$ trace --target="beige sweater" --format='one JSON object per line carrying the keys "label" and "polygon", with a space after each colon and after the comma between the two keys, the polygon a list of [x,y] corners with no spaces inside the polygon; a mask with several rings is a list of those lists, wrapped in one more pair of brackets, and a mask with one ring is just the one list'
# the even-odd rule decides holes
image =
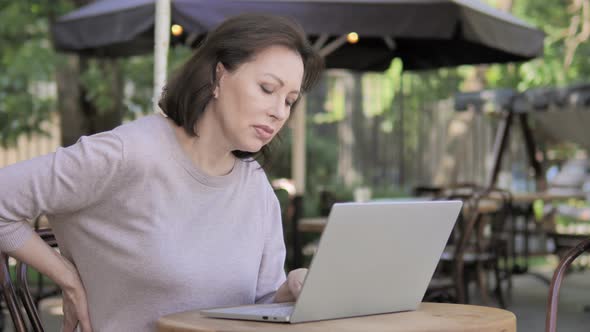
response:
{"label": "beige sweater", "polygon": [[47,215],[54,230],[63,254],[77,266],[88,295],[91,320],[94,331],[154,331],[156,319],[165,314],[201,308],[272,301],[274,292],[285,280],[284,266],[285,250],[278,201],[263,171],[256,162],[238,161],[230,174],[218,177],[207,176],[196,168],[179,145],[170,122],[160,115],[151,115],[107,132],[84,138],[71,147],[59,149],[54,153],[0,169],[0,250],[9,251],[23,245],[32,232],[27,222],[41,214]]}

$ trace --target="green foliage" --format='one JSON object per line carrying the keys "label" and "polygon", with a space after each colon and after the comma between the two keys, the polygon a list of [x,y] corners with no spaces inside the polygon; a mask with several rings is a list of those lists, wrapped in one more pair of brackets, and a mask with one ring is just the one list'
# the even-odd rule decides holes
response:
{"label": "green foliage", "polygon": [[[334,142],[328,139],[320,137],[310,130],[307,131],[306,148],[307,167],[306,188],[315,188],[320,184],[332,183],[338,180],[336,174],[337,169],[338,149]],[[292,139],[289,130],[283,130],[279,140],[275,139],[271,147],[272,155],[272,162],[268,171],[269,178],[291,178],[292,174],[291,169],[291,157]]]}
{"label": "green foliage", "polygon": [[[95,59],[89,59],[87,69],[80,74],[80,81],[86,90],[84,97],[87,101],[93,104],[97,109],[99,113],[112,108],[114,105],[114,101],[111,97],[111,83],[113,80],[114,73],[101,67],[102,62],[100,62]],[[106,78],[105,75],[109,75]]]}
{"label": "green foliage", "polygon": [[[14,145],[19,135],[41,132],[40,125],[55,108],[54,94],[40,93],[46,87],[53,88],[56,65],[64,59],[52,49],[49,37],[49,16],[58,16],[72,9],[72,2],[68,0],[43,1],[25,0],[18,1],[0,0],[0,145]],[[420,72],[404,72],[402,61],[395,60],[385,73],[366,73],[362,79],[362,112],[367,117],[379,117],[381,133],[391,133],[400,128],[401,110],[403,109],[404,127],[403,134],[405,145],[403,153],[409,157],[419,153],[419,125],[422,112],[431,101],[450,98],[461,89],[466,78],[471,76],[474,68],[469,66]],[[522,91],[533,87],[568,84],[587,79],[590,75],[590,62],[586,59],[590,51],[590,43],[582,43],[578,48],[570,66],[565,69],[566,38],[573,14],[567,10],[572,0],[513,0],[513,14],[545,31],[547,35],[543,57],[529,62],[517,64],[489,65],[486,72],[487,88],[514,88]],[[131,118],[152,112],[153,55],[144,55],[120,60],[125,89],[124,105],[126,117]],[[320,185],[344,193],[352,190],[343,188],[337,176],[338,158],[338,141],[316,135],[313,130],[308,130],[307,145],[307,173],[308,189]],[[340,77],[330,76],[327,82],[327,95],[321,107],[325,110],[310,117],[309,127],[336,124],[344,118],[347,99],[345,86]],[[110,84],[98,62],[90,59],[86,70],[79,78],[87,93],[85,97],[100,111],[111,108],[113,101],[109,96]],[[276,148],[277,156],[270,175],[276,177],[291,177],[290,154],[291,136],[285,131],[281,147]],[[188,58],[192,51],[184,46],[170,49],[168,66],[171,71]],[[382,189],[374,188],[374,194],[382,190],[384,196],[396,195],[389,186]],[[486,0],[496,6],[500,0]]]}
{"label": "green foliage", "polygon": [[54,108],[55,100],[49,91],[54,90],[53,76],[56,61],[60,59],[53,50],[48,35],[48,17],[52,12],[57,15],[70,9],[64,1],[0,1],[0,145],[5,146],[14,145],[21,134],[44,133],[40,127],[41,123],[47,119],[50,113]]}
{"label": "green foliage", "polygon": [[127,84],[126,89],[126,95],[124,101],[124,105],[127,111],[126,116],[130,118],[135,118],[142,114],[146,114],[152,111],[152,104],[151,100],[153,92],[153,55],[146,55],[144,56],[135,56],[124,60],[123,69],[123,75]]}
{"label": "green foliage", "polygon": [[331,123],[335,123],[344,119],[346,99],[345,90],[339,78],[331,76],[326,76],[327,84],[327,94],[325,103],[323,106],[325,112],[316,113],[313,117],[313,123],[317,125]]}
{"label": "green foliage", "polygon": [[[73,9],[73,2],[66,0],[44,1],[24,0],[16,1],[0,0],[0,146],[14,146],[20,135],[30,135],[34,133],[44,133],[40,125],[48,119],[51,113],[56,111],[56,89],[55,76],[57,65],[65,58],[53,49],[50,39],[49,28],[50,17],[58,17]],[[126,118],[133,118],[140,114],[146,114],[152,112],[153,55],[119,59],[127,93],[124,102],[124,113]],[[86,93],[84,97],[87,102],[91,103],[99,113],[112,109],[114,105],[112,86],[114,72],[104,67],[104,63],[93,59],[87,59],[86,70],[80,74],[79,80]],[[184,46],[170,49],[169,68],[173,68],[186,59],[192,51]]]}
{"label": "green foliage", "polygon": [[572,2],[567,0],[550,0],[546,1],[524,0],[515,0],[512,13],[544,31],[546,35],[543,57],[525,63],[506,65],[492,65],[487,73],[488,84],[491,88],[498,87],[513,87],[521,91],[531,88],[545,86],[564,85],[585,80],[590,76],[590,64],[586,58],[590,51],[590,43],[582,43],[577,49],[571,65],[566,69],[564,63],[566,56],[566,38],[573,14],[567,11]]}
{"label": "green foliage", "polygon": [[[128,118],[133,118],[153,112],[152,107],[153,83],[153,73],[154,61],[153,54],[137,56],[129,58],[123,60],[123,75],[127,85],[126,96],[124,101],[125,109],[125,116]],[[168,59],[168,76],[172,75],[175,70],[191,56],[192,50],[187,47],[180,46],[169,49]]]}

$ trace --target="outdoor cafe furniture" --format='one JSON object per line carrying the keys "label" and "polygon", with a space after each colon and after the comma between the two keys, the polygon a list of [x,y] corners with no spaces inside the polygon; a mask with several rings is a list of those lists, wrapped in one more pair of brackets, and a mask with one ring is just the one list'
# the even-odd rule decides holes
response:
{"label": "outdoor cafe furniture", "polygon": [[[12,321],[15,332],[25,332],[29,331],[40,332],[44,331],[39,314],[37,310],[39,299],[45,294],[38,294],[43,290],[37,289],[37,293],[34,298],[28,283],[27,271],[28,272],[27,264],[17,260],[16,273],[16,284],[13,283],[8,262],[8,256],[4,253],[0,253],[0,259],[2,263],[0,266],[0,280],[1,284],[0,289]],[[57,242],[52,230],[48,228],[36,229],[37,234],[51,247],[57,248]],[[22,313],[21,306],[25,309],[26,316]],[[51,296],[57,294],[56,292],[51,292]]]}
{"label": "outdoor cafe furniture", "polygon": [[[504,259],[504,266],[507,266],[508,253],[507,244],[501,245],[495,232],[492,239],[483,237],[483,228],[488,224],[500,221],[504,222],[505,215],[495,218],[508,204],[491,199],[485,195],[477,197],[476,201],[473,201],[473,191],[463,196],[450,196],[445,198],[456,199],[463,199],[465,202],[462,214],[464,221],[458,223],[456,229],[461,229],[455,237],[451,237],[450,244],[441,255],[441,261],[450,271],[450,276],[444,274],[435,274],[428,291],[426,299],[453,299],[453,302],[468,303],[469,299],[466,285],[470,275],[475,274],[484,303],[488,303],[485,268],[493,268],[496,285],[500,285],[503,280],[510,280],[511,274],[499,270],[499,260]],[[312,232],[321,234],[327,223],[327,217],[317,217],[315,218],[303,218],[298,221],[297,229],[299,233]],[[505,302],[501,287],[497,286],[494,290],[500,304],[504,308]],[[315,245],[313,244],[302,247],[303,254],[313,254]],[[387,201],[405,201],[425,198],[402,198]],[[474,240],[477,245],[473,245]]]}
{"label": "outdoor cafe furniture", "polygon": [[[325,217],[319,217],[303,218],[299,219],[297,228],[299,232],[322,233],[328,221],[328,216]],[[489,200],[483,200],[478,206],[478,211],[481,213],[491,213],[499,210],[500,206],[497,202]]]}
{"label": "outdoor cafe furniture", "polygon": [[[544,191],[540,192],[535,192],[513,193],[512,196],[511,212],[512,216],[513,248],[516,248],[516,240],[518,235],[522,233],[523,243],[522,255],[524,263],[522,266],[516,263],[517,251],[512,249],[513,260],[513,272],[518,274],[529,273],[528,259],[530,255],[529,241],[532,236],[530,226],[534,219],[533,203],[540,200],[546,203],[550,203],[572,199],[586,199],[585,194],[581,192],[561,191]],[[549,283],[544,277],[536,276],[540,279]],[[524,224],[518,222],[520,217]]]}
{"label": "outdoor cafe furniture", "polygon": [[568,268],[577,257],[590,249],[590,238],[588,237],[581,241],[564,255],[554,273],[550,286],[547,304],[546,321],[546,332],[555,332],[556,330],[559,295],[561,284]]}
{"label": "outdoor cafe furniture", "polygon": [[546,202],[573,199],[585,199],[586,195],[582,192],[573,192],[544,191],[540,192],[533,192],[513,193],[513,203],[520,203],[529,204],[535,201],[540,200]]}
{"label": "outdoor cafe furniture", "polygon": [[421,332],[425,331],[450,332],[462,331],[485,332],[516,332],[516,318],[514,314],[506,310],[490,307],[441,303],[422,303],[417,311],[412,311],[348,318],[296,324],[270,323],[210,318],[201,315],[198,310],[172,314],[163,317],[158,321],[157,332],[213,332],[217,331],[230,332],[253,331],[267,332],[284,331],[292,332],[305,331],[338,331],[371,332],[375,331],[402,332]]}
{"label": "outdoor cafe furniture", "polygon": [[[464,198],[464,208],[450,237],[449,242],[442,253],[439,268],[450,270],[451,282],[447,287],[452,286],[451,290],[454,290],[455,302],[462,303],[469,303],[468,285],[471,280],[476,282],[484,305],[489,304],[488,289],[488,275],[487,270],[492,270],[495,280],[494,293],[501,307],[505,308],[505,299],[502,284],[506,281],[511,289],[511,276],[510,270],[502,267],[508,266],[509,254],[509,244],[510,238],[506,231],[506,225],[510,218],[509,211],[511,196],[508,191],[497,189],[487,189],[489,190],[478,191]],[[436,273],[431,283],[429,290],[433,287],[440,293],[436,280]],[[501,202],[495,202],[492,198],[502,197]]]}

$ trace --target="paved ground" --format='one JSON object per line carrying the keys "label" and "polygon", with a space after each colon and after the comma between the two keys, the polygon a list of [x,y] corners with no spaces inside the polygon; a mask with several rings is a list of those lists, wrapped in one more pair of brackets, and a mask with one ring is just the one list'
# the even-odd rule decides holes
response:
{"label": "paved ground", "polygon": [[[508,309],[516,314],[517,319],[518,331],[523,332],[531,332],[544,331],[545,325],[546,309],[546,305],[548,294],[548,286],[531,275],[523,275],[514,278],[514,288],[512,298],[512,302]],[[590,306],[590,271],[576,272],[569,275],[565,278],[561,288],[559,306],[557,327],[559,332],[565,332],[590,331],[590,312],[584,312],[585,306]],[[536,270],[549,278],[552,274],[552,270],[546,268]]]}
{"label": "paved ground", "polygon": [[[513,281],[513,288],[511,296],[508,300],[507,310],[512,311],[517,316],[517,332],[540,332],[545,331],[546,308],[549,289],[549,285],[534,275],[541,276],[550,281],[557,261],[553,259],[553,263],[531,269],[532,273],[514,276]],[[567,275],[563,281],[560,293],[558,311],[558,322],[557,327],[559,332],[575,332],[590,331],[590,311],[584,311],[586,305],[590,310],[590,268],[583,271],[573,268],[574,272]],[[481,304],[475,286],[470,288],[474,304]]]}
{"label": "paved ground", "polygon": [[[535,332],[544,331],[546,303],[548,291],[548,286],[531,275],[514,276],[514,287],[508,309],[517,315],[518,332]],[[567,276],[561,289],[558,326],[558,332],[581,332],[590,330],[590,312],[584,312],[584,306],[590,306],[590,271],[576,272]],[[60,331],[61,318],[59,300],[48,300],[43,303],[42,318],[45,322],[47,332],[56,332]],[[552,275],[553,266],[544,266],[533,270],[548,277]],[[474,288],[471,292],[475,303],[479,302]],[[12,331],[10,327],[5,331]]]}

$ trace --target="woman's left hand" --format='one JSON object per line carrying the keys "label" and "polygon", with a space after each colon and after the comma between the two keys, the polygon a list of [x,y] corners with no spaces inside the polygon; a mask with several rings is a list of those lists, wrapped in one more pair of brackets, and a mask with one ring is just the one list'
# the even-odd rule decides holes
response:
{"label": "woman's left hand", "polygon": [[301,268],[290,271],[287,276],[287,280],[279,287],[275,296],[275,302],[291,302],[296,301],[300,294],[302,285],[308,271],[309,270],[305,268]]}

